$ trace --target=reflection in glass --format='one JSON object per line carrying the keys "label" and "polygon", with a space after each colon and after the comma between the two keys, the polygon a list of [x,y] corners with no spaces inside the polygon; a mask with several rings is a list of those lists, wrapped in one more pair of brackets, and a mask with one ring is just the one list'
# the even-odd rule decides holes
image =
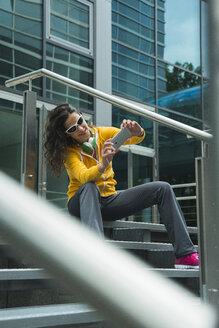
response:
{"label": "reflection in glass", "polygon": [[200,11],[200,7],[199,0],[186,1],[178,0],[166,0],[161,7],[162,2],[159,0],[158,7],[158,41],[159,39],[158,50],[159,57],[173,63],[177,62],[182,63],[189,62],[187,63],[192,63],[193,67],[200,66],[200,17],[199,19]]}
{"label": "reflection in glass", "polygon": [[[80,82],[93,87],[93,60],[73,53],[67,50],[63,49],[59,47],[48,44],[47,47],[47,69],[69,78]],[[92,97],[74,89],[63,85],[60,83],[47,79],[47,97],[60,102],[69,102],[74,106],[83,110],[90,109],[88,110],[93,110],[93,101]]]}
{"label": "reflection in glass", "polygon": [[151,148],[153,148],[153,125],[152,121],[146,119],[140,116],[137,116],[133,114],[119,108],[113,106],[112,113],[112,118],[113,126],[118,127],[119,129],[121,122],[122,124],[123,119],[128,119],[136,121],[142,126],[146,133],[145,139],[140,143],[141,146],[145,146]]}
{"label": "reflection in glass", "polygon": [[[174,66],[168,65],[162,62],[158,62],[158,105],[165,108],[171,109],[178,112],[197,118],[202,118],[201,103],[201,88],[200,86],[201,80],[199,76],[180,69]],[[183,67],[189,70],[190,64],[184,64]]]}
{"label": "reflection in glass", "polygon": [[[113,167],[115,174],[115,178],[117,182],[116,189],[117,190],[123,190],[128,188],[128,159],[127,152],[120,151],[114,158],[113,161]],[[122,166],[121,164],[122,162]]]}
{"label": "reflection in glass", "polygon": [[46,199],[50,202],[63,210],[67,210],[67,202],[68,198],[67,193],[69,180],[66,172],[64,169],[60,177],[57,179],[51,171],[51,170],[48,164],[47,169],[47,186]]}
{"label": "reflection in glass", "polygon": [[[153,180],[152,167],[152,158],[150,158],[143,156],[133,154],[133,185],[135,186],[150,182]],[[146,209],[145,209],[138,212],[134,214],[134,221],[143,222],[151,222],[152,209],[151,207]]]}
{"label": "reflection in glass", "polygon": [[[183,134],[163,126],[159,125],[159,167],[160,175],[159,180],[165,181],[170,183],[171,185],[189,183],[195,183],[195,158],[200,156],[200,142],[193,138],[187,138],[187,136]],[[163,111],[159,111],[160,114],[197,128],[201,128],[201,123],[192,119],[186,118]],[[195,200],[189,200],[190,205],[187,206],[192,206],[192,212],[196,213],[195,210]],[[186,192],[189,196],[193,196],[193,190],[191,189],[188,194],[188,190],[183,190],[183,195],[186,196]],[[187,217],[188,220],[196,218],[196,214],[189,218]],[[186,210],[182,208],[183,212]],[[182,204],[185,206],[185,203]]]}

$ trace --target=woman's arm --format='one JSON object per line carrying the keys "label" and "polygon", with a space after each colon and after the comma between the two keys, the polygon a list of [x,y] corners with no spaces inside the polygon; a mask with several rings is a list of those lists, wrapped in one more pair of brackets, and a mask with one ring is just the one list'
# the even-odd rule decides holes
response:
{"label": "woman's arm", "polygon": [[108,166],[109,164],[112,160],[115,155],[119,150],[115,150],[111,141],[111,139],[109,139],[105,141],[102,148],[102,161],[98,166],[98,168],[99,172],[103,173]]}

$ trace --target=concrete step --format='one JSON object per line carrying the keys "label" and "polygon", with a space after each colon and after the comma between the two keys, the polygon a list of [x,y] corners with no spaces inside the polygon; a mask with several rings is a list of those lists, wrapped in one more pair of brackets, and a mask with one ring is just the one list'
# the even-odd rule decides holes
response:
{"label": "concrete step", "polygon": [[[149,223],[143,222],[125,221],[120,220],[116,220],[114,221],[104,221],[104,227],[107,228],[136,228],[150,231],[165,232],[166,230],[164,224]],[[188,227],[188,230],[190,234],[197,234],[198,230],[197,227]]]}
{"label": "concrete step", "polygon": [[[145,242],[143,241],[152,242],[169,242],[168,235],[165,226],[162,224],[157,224],[140,222],[124,221],[118,220],[116,221],[104,222],[104,230],[106,238],[114,240],[133,241]],[[197,227],[187,227],[191,238],[194,244],[197,244],[198,240],[197,233],[198,232]]]}
{"label": "concrete step", "polygon": [[[147,250],[166,251],[173,251],[173,247],[172,244],[168,243],[147,242],[126,241],[120,241],[110,240],[112,241],[107,241],[111,244],[116,247],[118,247],[124,249],[143,250]],[[198,249],[198,246],[195,246],[196,250]]]}
{"label": "concrete step", "polygon": [[[96,323],[103,322],[104,318],[93,308],[85,304],[79,303],[74,303],[70,304],[64,304],[41,306],[34,306],[18,308],[0,309],[0,327],[9,328],[22,328],[26,327],[30,328],[43,327],[58,327],[68,325],[79,325],[77,326],[88,324]],[[92,325],[92,327],[98,327],[93,325]]]}
{"label": "concrete step", "polygon": [[39,280],[46,279],[44,280],[51,279],[51,277],[46,272],[45,270],[36,268],[28,268],[22,269],[0,269],[0,281],[4,281],[15,280],[19,281],[20,280]]}
{"label": "concrete step", "polygon": [[195,269],[173,269],[153,268],[152,271],[157,272],[168,278],[199,278],[200,272],[199,274],[199,270]]}
{"label": "concrete step", "polygon": [[[0,272],[0,281],[9,281],[13,280],[13,281],[34,280],[46,280],[51,279],[50,275],[43,269],[29,268],[27,269],[1,269]],[[148,267],[147,270],[151,270],[162,274],[167,277],[198,277],[199,275],[199,270],[188,269],[186,270],[173,269],[155,268],[148,269]]]}

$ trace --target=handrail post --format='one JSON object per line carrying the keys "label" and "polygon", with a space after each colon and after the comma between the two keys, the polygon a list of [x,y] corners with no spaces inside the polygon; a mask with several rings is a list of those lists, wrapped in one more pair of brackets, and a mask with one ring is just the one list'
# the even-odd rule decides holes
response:
{"label": "handrail post", "polygon": [[195,163],[196,183],[196,198],[197,220],[198,234],[199,256],[199,260],[200,274],[199,278],[200,284],[200,294],[202,299],[206,301],[206,278],[205,271],[206,273],[205,262],[205,256],[206,252],[205,245],[206,245],[205,240],[206,235],[204,230],[205,226],[204,206],[205,192],[204,169],[205,162],[205,158],[204,157],[200,157],[195,159]]}
{"label": "handrail post", "polygon": [[39,112],[39,140],[38,145],[39,149],[38,164],[38,193],[42,198],[46,199],[47,185],[47,166],[46,159],[44,155],[43,139],[44,138],[45,128],[45,123],[47,115],[47,110],[44,104],[40,109]]}
{"label": "handrail post", "polygon": [[22,144],[21,167],[21,180],[22,184],[33,190],[35,186],[35,151],[36,143],[35,139],[36,123],[36,93],[32,91],[26,90],[28,91],[24,91],[23,100],[23,108],[22,131]]}

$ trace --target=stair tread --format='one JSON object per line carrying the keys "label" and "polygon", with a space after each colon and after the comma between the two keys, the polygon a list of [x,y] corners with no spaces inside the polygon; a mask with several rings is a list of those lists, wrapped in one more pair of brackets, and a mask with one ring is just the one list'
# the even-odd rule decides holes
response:
{"label": "stair tread", "polygon": [[[149,242],[128,241],[120,241],[110,240],[109,242],[113,245],[117,247],[120,247],[126,249],[133,249],[148,250],[152,250],[173,251],[173,248],[172,244],[168,243]],[[195,246],[196,250],[198,246]]]}
{"label": "stair tread", "polygon": [[0,309],[0,325],[7,322],[7,327],[13,328],[24,327],[23,324],[28,325],[28,328],[35,327],[44,327],[54,325],[52,326],[57,326],[71,324],[79,324],[97,322],[103,321],[103,317],[94,309],[86,304],[80,303],[71,303],[69,304],[43,305],[44,306],[32,306],[16,308]]}
{"label": "stair tread", "polygon": [[12,268],[14,269],[0,269],[0,281],[13,280],[25,280],[44,279],[50,279],[50,276],[46,272],[44,269],[36,268],[20,268],[16,269]]}
{"label": "stair tread", "polygon": [[[132,228],[150,230],[148,231],[166,232],[166,228],[165,228],[164,224],[152,223],[143,222],[125,221],[120,220],[116,220],[114,221],[104,221],[104,227],[107,228]],[[196,227],[187,227],[190,234],[191,233],[196,233],[198,232],[198,228]]]}
{"label": "stair tread", "polygon": [[[49,279],[51,278],[47,272],[43,269],[29,268],[25,268],[27,269],[0,269],[0,281],[17,280],[25,280],[44,279]],[[147,270],[151,270],[166,275],[164,276],[173,277],[192,277],[199,276],[199,270],[195,269],[191,269],[159,268],[147,268]]]}
{"label": "stair tread", "polygon": [[156,272],[160,273],[163,275],[167,277],[173,277],[177,278],[184,277],[188,278],[189,277],[199,277],[199,270],[197,269],[187,269],[163,268],[151,268],[153,269],[148,269]]}

